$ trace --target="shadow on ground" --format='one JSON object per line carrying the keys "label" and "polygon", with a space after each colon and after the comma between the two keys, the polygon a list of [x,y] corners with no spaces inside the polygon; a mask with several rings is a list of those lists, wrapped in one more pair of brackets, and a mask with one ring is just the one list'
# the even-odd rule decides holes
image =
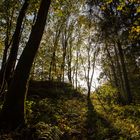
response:
{"label": "shadow on ground", "polygon": [[93,104],[90,98],[88,98],[87,101],[87,119],[85,123],[86,131],[87,131],[86,134],[87,140],[102,140],[107,139],[112,140],[110,139],[117,140],[119,139],[118,134],[119,133],[117,129],[113,126],[112,126],[110,122],[95,111]]}
{"label": "shadow on ground", "polygon": [[[40,112],[43,117],[43,122],[45,117],[45,122],[49,122],[54,125],[58,125],[61,123],[66,126],[64,134],[61,138],[61,139],[66,140],[74,140],[72,139],[79,140],[106,140],[104,139],[113,140],[118,140],[119,138],[119,131],[105,118],[98,113],[96,111],[90,98],[89,97],[86,101],[86,96],[78,93],[71,87],[71,85],[65,83],[49,82],[33,82],[29,90],[30,94],[28,95],[36,96],[34,97],[39,96],[36,98],[42,100],[43,106],[37,107],[38,111],[33,110],[36,112]],[[85,104],[84,108],[86,108],[87,112],[85,112],[83,116],[86,115],[85,119],[81,116],[82,111],[82,107],[84,103]],[[44,99],[43,101],[42,99],[46,98],[47,96],[47,103]],[[71,128],[70,132],[68,131],[69,127]],[[60,121],[64,119],[67,119],[62,122]],[[64,112],[60,112],[60,109],[64,110],[62,111]],[[41,120],[39,116],[39,121]],[[45,108],[43,107],[45,104]],[[66,104],[64,103],[67,102]],[[57,111],[57,116],[56,114]],[[74,132],[73,130],[74,127]]]}

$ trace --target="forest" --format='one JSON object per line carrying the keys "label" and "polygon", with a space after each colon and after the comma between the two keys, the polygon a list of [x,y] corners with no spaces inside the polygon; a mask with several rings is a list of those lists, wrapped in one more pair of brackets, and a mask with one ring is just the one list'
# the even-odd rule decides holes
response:
{"label": "forest", "polygon": [[140,140],[140,0],[0,0],[0,140]]}

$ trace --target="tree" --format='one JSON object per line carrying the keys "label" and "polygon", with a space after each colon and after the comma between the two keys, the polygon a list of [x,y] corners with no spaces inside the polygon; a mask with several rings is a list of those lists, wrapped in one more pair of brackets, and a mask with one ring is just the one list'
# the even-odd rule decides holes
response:
{"label": "tree", "polygon": [[19,1],[13,1],[5,0],[0,3],[1,4],[0,7],[1,7],[0,10],[0,20],[1,18],[0,22],[1,28],[0,27],[1,34],[2,35],[0,35],[3,42],[4,48],[3,52],[2,65],[1,67],[3,68],[7,60],[8,54],[8,50],[11,44],[12,40],[12,34],[15,27],[15,22],[14,24],[15,18],[15,17],[19,11],[19,8],[21,4]]}
{"label": "tree", "polygon": [[[92,11],[98,20],[97,23],[100,30],[99,30],[102,36],[102,40],[109,42],[109,45],[114,46],[111,44],[114,44],[116,48],[116,53],[114,53],[114,56],[117,55],[118,59],[118,65],[114,65],[116,69],[120,71],[118,75],[121,80],[121,85],[119,90],[122,89],[124,90],[120,91],[124,99],[124,104],[130,104],[132,101],[132,94],[130,84],[129,71],[128,67],[129,67],[128,59],[126,59],[126,53],[127,55],[126,49],[131,45],[130,36],[133,38],[131,35],[132,27],[136,26],[135,31],[138,29],[138,23],[137,19],[138,15],[138,2],[136,1],[115,1],[111,0],[103,1],[97,1],[89,0],[88,3],[91,7],[91,5],[98,6],[97,8],[93,7]],[[112,78],[109,72],[105,72],[110,78]],[[113,52],[113,46],[111,50]],[[96,12],[99,11],[99,14]],[[112,66],[111,65],[109,66],[113,68]],[[116,67],[119,66],[120,68]],[[135,38],[137,38],[136,35]],[[115,58],[114,61],[115,63]]]}
{"label": "tree", "polygon": [[13,79],[8,89],[2,109],[0,116],[1,125],[2,127],[6,127],[12,129],[16,128],[25,124],[26,122],[25,109],[26,92],[27,94],[29,75],[31,70],[32,64],[34,60],[36,54],[39,47],[40,42],[42,37],[45,25],[48,12],[51,1],[52,0],[42,0],[40,6],[37,17],[36,21],[32,29],[29,39],[23,52],[18,62],[16,69],[14,73]]}
{"label": "tree", "polygon": [[[15,66],[17,58],[18,50],[21,36],[22,24],[23,20],[25,16],[25,14],[29,4],[29,0],[25,0],[25,1],[21,9],[18,17],[17,20],[16,28],[12,38],[10,52],[9,56],[6,62],[7,53],[9,46],[9,44],[5,45],[5,49],[3,57],[3,62],[2,62],[3,64],[1,70],[1,82],[4,82],[0,84],[5,87],[6,83],[9,85],[10,83]],[[2,89],[4,89],[3,86]],[[3,92],[2,90],[1,92]]]}

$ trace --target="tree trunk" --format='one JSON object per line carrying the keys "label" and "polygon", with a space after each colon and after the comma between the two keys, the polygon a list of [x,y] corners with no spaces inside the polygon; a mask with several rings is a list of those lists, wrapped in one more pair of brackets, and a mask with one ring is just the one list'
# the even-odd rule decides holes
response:
{"label": "tree trunk", "polygon": [[71,84],[72,84],[72,70],[71,66],[72,60],[72,40],[71,38],[69,45],[68,59],[67,62],[68,60],[68,79]]}
{"label": "tree trunk", "polygon": [[5,78],[8,83],[9,83],[9,81],[15,67],[17,56],[19,45],[21,34],[21,29],[23,20],[25,16],[25,14],[29,4],[29,0],[25,0],[25,1],[20,11],[17,21],[15,32],[14,32],[12,44],[9,56],[7,61],[6,68],[6,72],[5,76],[6,76]]}
{"label": "tree trunk", "polygon": [[20,58],[18,63],[14,74],[13,79],[8,90],[1,113],[0,118],[1,123],[1,127],[5,127],[5,129],[9,128],[12,129],[16,128],[25,124],[26,120],[25,111],[26,108],[25,107],[26,93],[28,88],[28,83],[29,75],[31,70],[32,64],[34,60],[36,54],[39,47],[40,42],[42,37],[45,25],[49,7],[51,2],[51,0],[42,0],[40,6],[35,24],[32,29],[29,39],[23,52]]}
{"label": "tree trunk", "polygon": [[[8,84],[9,86],[10,82],[10,81],[12,74],[13,73],[16,62],[17,56],[19,45],[21,34],[21,28],[23,20],[25,16],[26,11],[29,4],[29,0],[25,0],[25,1],[22,7],[17,20],[16,28],[14,34],[12,38],[12,44],[9,56],[7,62],[4,60],[5,62],[2,67],[1,72],[1,87],[2,85],[1,89],[2,89],[5,89],[6,84]],[[6,48],[5,52],[4,57],[8,56],[7,55],[7,53],[9,46],[9,44],[7,44],[8,46],[4,46],[6,47],[5,50]],[[4,92],[1,90],[1,94]],[[5,58],[3,58],[5,59],[7,58]]]}
{"label": "tree trunk", "polygon": [[113,60],[112,59],[109,49],[108,49],[106,45],[106,48],[108,60],[110,60],[110,65],[113,75],[114,81],[113,86],[114,84],[117,89],[118,87],[118,81],[116,73],[116,71]]}
{"label": "tree trunk", "polygon": [[5,45],[5,49],[4,49],[2,63],[0,73],[0,96],[3,92],[3,89],[5,89],[4,85],[5,87],[5,81],[4,77],[5,73],[5,68],[7,59],[7,55],[9,47],[9,43],[7,42],[9,42],[7,37],[6,36]]}
{"label": "tree trunk", "polygon": [[77,90],[78,86],[78,74],[79,60],[79,48],[77,48],[76,53],[76,60],[75,73],[75,87]]}
{"label": "tree trunk", "polygon": [[109,49],[108,49],[106,45],[106,48],[108,60],[110,60],[110,67],[113,74],[113,79],[114,77],[113,81],[112,85],[113,83],[113,87],[114,85],[118,90],[117,99],[118,103],[119,103],[123,104],[124,102],[124,97],[125,99],[124,93],[123,82],[122,78],[123,80],[122,75],[120,65],[117,52],[115,45],[114,48],[115,54],[116,60],[115,60],[117,63],[117,65],[115,65],[110,53]]}
{"label": "tree trunk", "polygon": [[[12,25],[12,22],[14,10],[12,10],[12,13],[10,17],[7,15],[8,17],[6,19],[6,35],[4,43],[5,47],[3,53],[2,63],[0,73],[0,82],[1,92],[0,90],[1,93],[0,94],[4,92],[3,91],[2,89],[6,88],[3,86],[5,84],[4,80],[5,81],[4,77],[5,71],[6,61],[7,63],[8,52],[10,45],[12,41],[12,39],[10,37],[10,33]],[[7,4],[7,9],[6,9],[7,11],[9,6]]]}
{"label": "tree trunk", "polygon": [[[5,39],[5,48],[3,53],[3,58],[2,58],[2,66],[1,66],[1,70],[3,70],[7,60],[7,53],[8,53],[8,49],[9,49],[9,32],[7,28],[6,39]],[[8,27],[7,27],[8,28]]]}
{"label": "tree trunk", "polygon": [[122,71],[123,80],[124,84],[124,88],[126,93],[126,104],[128,104],[132,103],[132,96],[130,88],[129,81],[127,73],[126,68],[124,57],[124,56],[121,44],[120,42],[117,42],[117,46],[120,60]]}
{"label": "tree trunk", "polygon": [[61,74],[62,82],[64,82],[65,70],[65,62],[67,50],[68,38],[66,34],[66,28],[64,32],[62,35],[62,47],[63,47],[62,51],[63,55],[62,53],[62,59],[61,70]]}
{"label": "tree trunk", "polygon": [[59,26],[61,27],[57,26],[56,36],[55,34],[54,41],[53,50],[50,63],[49,70],[49,80],[52,80],[53,78],[52,71],[54,70],[56,74],[56,52],[58,44],[61,31],[62,25]]}
{"label": "tree trunk", "polygon": [[6,7],[5,6],[6,10],[5,8],[6,13],[5,17],[6,15],[6,30],[5,45],[5,50],[4,48],[2,63],[1,70],[3,70],[5,66],[6,60],[7,62],[8,50],[12,41],[12,37],[11,39],[10,36],[12,25],[14,14],[15,8],[12,8],[11,15],[10,15],[8,11],[10,7],[10,5],[8,1],[5,2],[8,4],[5,5]]}
{"label": "tree trunk", "polygon": [[119,100],[118,101],[123,104],[125,104],[125,91],[124,86],[123,77],[121,69],[121,65],[119,59],[118,51],[116,45],[114,45],[114,49],[116,58],[116,65],[117,71],[116,75],[118,76],[118,82],[119,80],[118,84],[119,90],[118,96]]}

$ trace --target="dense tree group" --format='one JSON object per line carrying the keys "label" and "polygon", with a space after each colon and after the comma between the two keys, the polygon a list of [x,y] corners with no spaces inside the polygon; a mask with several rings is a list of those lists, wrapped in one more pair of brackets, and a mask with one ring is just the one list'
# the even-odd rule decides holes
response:
{"label": "dense tree group", "polygon": [[24,125],[26,121],[25,110],[25,103],[29,80],[40,80],[45,81],[45,80],[65,82],[70,82],[77,90],[81,85],[81,83],[86,84],[88,97],[89,97],[94,86],[95,75],[98,67],[99,67],[101,72],[98,81],[110,82],[113,87],[117,89],[117,102],[124,105],[133,103],[137,98],[139,93],[135,92],[138,87],[140,80],[140,45],[139,38],[140,34],[139,17],[140,10],[138,1],[136,0],[117,1],[113,0],[93,1],[95,0],[59,0],[55,1],[47,0],[43,0],[39,1],[35,0],[20,0],[16,1],[4,0],[0,4],[0,32],[1,30],[0,38],[1,60],[0,83],[0,96],[4,97],[4,101],[0,116],[1,127],[15,128],[20,125]]}

